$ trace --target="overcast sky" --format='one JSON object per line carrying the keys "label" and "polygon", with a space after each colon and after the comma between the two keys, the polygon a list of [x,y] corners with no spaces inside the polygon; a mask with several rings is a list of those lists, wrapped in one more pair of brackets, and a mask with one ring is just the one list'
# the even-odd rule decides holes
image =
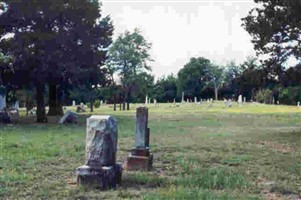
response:
{"label": "overcast sky", "polygon": [[115,28],[114,38],[126,30],[133,31],[136,27],[140,29],[147,40],[152,43],[152,48],[151,55],[154,60],[151,64],[153,70],[152,72],[157,78],[172,73],[176,74],[191,57],[202,56],[208,58],[218,64],[224,64],[234,59],[238,63],[245,60],[247,56],[255,55],[249,34],[241,27],[241,18],[246,16],[249,10],[254,7],[253,0],[226,0],[222,1],[214,0],[176,1],[154,0],[102,0],[103,4],[102,8],[104,15],[110,15],[113,21]]}

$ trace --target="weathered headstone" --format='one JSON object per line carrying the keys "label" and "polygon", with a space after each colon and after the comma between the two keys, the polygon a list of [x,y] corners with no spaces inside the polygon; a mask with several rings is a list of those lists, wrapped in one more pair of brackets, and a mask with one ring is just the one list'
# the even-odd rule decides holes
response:
{"label": "weathered headstone", "polygon": [[145,105],[149,104],[148,103],[148,95],[146,95],[145,100]]}
{"label": "weathered headstone", "polygon": [[69,110],[61,117],[61,118],[58,123],[60,124],[73,123],[77,123],[78,121],[78,115],[75,113]]}
{"label": "weathered headstone", "polygon": [[243,97],[243,102],[246,103],[246,97]]}
{"label": "weathered headstone", "polygon": [[197,103],[197,97],[194,97],[194,103]]}
{"label": "weathered headstone", "polygon": [[173,102],[174,108],[176,106],[176,102],[174,98]]}
{"label": "weathered headstone", "polygon": [[131,152],[127,158],[127,159],[124,165],[127,170],[150,170],[152,166],[153,159],[153,155],[150,152],[149,146],[150,130],[148,127],[148,108],[144,107],[138,107],[136,111],[136,119],[135,140],[135,148],[131,150]]}
{"label": "weathered headstone", "polygon": [[76,109],[77,114],[78,113],[82,112],[86,112],[86,111],[83,105],[78,105]]}
{"label": "weathered headstone", "polygon": [[72,102],[72,106],[75,106],[76,104],[77,103],[73,100]]}
{"label": "weathered headstone", "polygon": [[277,105],[280,105],[279,99],[277,102]]}
{"label": "weathered headstone", "polygon": [[6,107],[6,98],[5,94],[1,94],[0,92],[0,111],[5,109]]}
{"label": "weathered headstone", "polygon": [[242,102],[242,95],[239,95],[237,103],[238,102],[240,105]]}
{"label": "weathered headstone", "polygon": [[110,116],[100,116],[94,115],[87,119],[86,146],[86,159],[85,164],[77,169],[77,179],[78,185],[97,188],[102,189],[116,188],[117,184],[120,184],[121,180],[122,172],[122,166],[116,163],[117,143],[118,138],[118,134],[117,123],[115,119]]}

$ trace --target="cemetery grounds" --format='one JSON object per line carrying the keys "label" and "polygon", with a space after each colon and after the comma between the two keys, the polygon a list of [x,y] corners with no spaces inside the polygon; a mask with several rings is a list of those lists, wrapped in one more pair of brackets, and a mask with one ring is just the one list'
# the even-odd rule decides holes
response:
{"label": "cemetery grounds", "polygon": [[[149,105],[150,148],[154,156],[153,170],[148,172],[123,172],[122,183],[116,190],[108,191],[89,190],[77,187],[76,182],[75,169],[84,164],[85,154],[86,119],[90,115],[89,111],[80,115],[80,123],[76,125],[59,125],[55,123],[59,118],[49,118],[49,124],[35,124],[35,117],[25,117],[25,111],[20,112],[22,116],[17,123],[9,126],[1,125],[0,130],[0,159],[0,199],[7,199],[278,199],[296,199],[301,198],[301,107],[268,105],[247,103],[240,105],[234,102],[232,108],[225,108],[223,102],[215,102],[212,107],[207,103],[200,105],[192,103],[174,105],[172,104]],[[111,115],[117,118],[119,132],[117,161],[122,162],[126,159],[128,152],[134,145],[135,121],[135,108],[144,104],[133,104],[130,111],[113,111],[112,105],[106,105],[94,110],[94,114]],[[76,110],[74,106],[66,109]]]}

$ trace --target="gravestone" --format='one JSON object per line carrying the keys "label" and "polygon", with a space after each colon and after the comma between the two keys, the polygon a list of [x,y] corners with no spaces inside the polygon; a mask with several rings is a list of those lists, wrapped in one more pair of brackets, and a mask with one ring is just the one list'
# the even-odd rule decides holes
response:
{"label": "gravestone", "polygon": [[297,104],[298,108],[300,106],[300,102],[298,100]]}
{"label": "gravestone", "polygon": [[72,102],[72,106],[75,106],[76,104],[77,103],[73,100]]}
{"label": "gravestone", "polygon": [[6,98],[5,94],[0,94],[0,111],[5,109],[6,107]]}
{"label": "gravestone", "polygon": [[18,112],[19,108],[19,101],[18,100],[16,101],[12,104],[12,108],[13,110],[17,110]]}
{"label": "gravestone", "polygon": [[194,102],[195,104],[199,102],[197,102],[197,97],[194,97]]}
{"label": "gravestone", "polygon": [[144,107],[139,107],[136,111],[136,119],[135,140],[135,148],[131,150],[131,151],[124,164],[124,168],[128,170],[150,170],[152,166],[153,159],[153,155],[150,152],[149,146],[150,130],[148,127],[148,108]]}
{"label": "gravestone", "polygon": [[78,121],[78,115],[75,113],[69,110],[61,117],[61,118],[58,123],[60,124],[73,123],[77,123]]}
{"label": "gravestone", "polygon": [[237,103],[238,102],[240,105],[242,102],[242,95],[239,95]]}
{"label": "gravestone", "polygon": [[94,115],[87,119],[86,140],[86,156],[85,165],[81,166],[77,168],[77,181],[78,185],[89,187],[98,188],[103,190],[105,189],[116,188],[117,184],[120,184],[121,180],[122,172],[122,166],[116,163],[117,143],[118,135],[117,122],[113,117],[109,116],[100,116]]}
{"label": "gravestone", "polygon": [[145,105],[149,104],[148,103],[148,95],[146,95],[145,100]]}
{"label": "gravestone", "polygon": [[277,101],[277,105],[280,105],[280,103],[281,102]]}
{"label": "gravestone", "polygon": [[244,103],[246,103],[246,97],[244,97],[243,100]]}
{"label": "gravestone", "polygon": [[173,102],[174,108],[176,106],[176,102],[174,98]]}

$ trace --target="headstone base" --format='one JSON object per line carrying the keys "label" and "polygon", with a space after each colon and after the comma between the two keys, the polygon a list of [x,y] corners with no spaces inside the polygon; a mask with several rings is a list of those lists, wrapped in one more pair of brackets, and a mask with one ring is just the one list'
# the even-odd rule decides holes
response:
{"label": "headstone base", "polygon": [[115,189],[117,185],[121,183],[122,170],[122,166],[121,164],[117,164],[114,166],[104,166],[98,169],[92,168],[90,166],[86,165],[81,166],[77,168],[77,183],[79,186],[90,187],[95,188],[103,190],[110,189]]}
{"label": "headstone base", "polygon": [[138,149],[133,149],[129,156],[128,156],[126,161],[124,165],[124,168],[129,171],[138,170],[149,170],[152,168],[153,158],[153,154],[149,152],[149,149],[144,149],[136,148]]}

